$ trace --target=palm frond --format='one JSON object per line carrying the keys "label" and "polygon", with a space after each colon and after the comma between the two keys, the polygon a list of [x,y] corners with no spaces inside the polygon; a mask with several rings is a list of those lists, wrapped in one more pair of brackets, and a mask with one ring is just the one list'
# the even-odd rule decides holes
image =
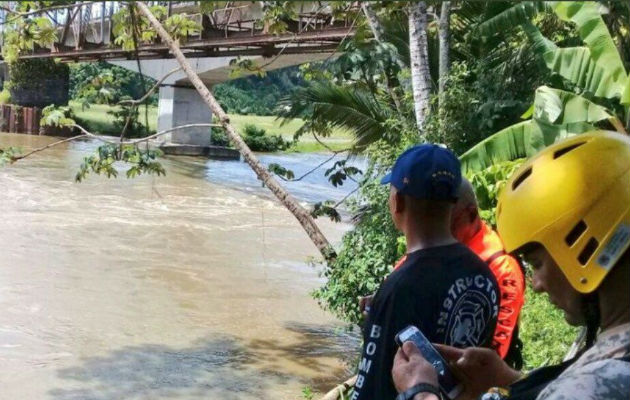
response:
{"label": "palm frond", "polygon": [[324,122],[333,127],[344,128],[355,135],[355,147],[362,148],[382,138],[384,134],[383,124],[388,117],[388,106],[377,100],[369,91],[356,86],[342,86],[327,82],[316,82],[305,88],[297,90],[290,98],[285,99],[283,103],[287,106],[281,114],[283,122],[308,115],[309,119],[320,122]]}

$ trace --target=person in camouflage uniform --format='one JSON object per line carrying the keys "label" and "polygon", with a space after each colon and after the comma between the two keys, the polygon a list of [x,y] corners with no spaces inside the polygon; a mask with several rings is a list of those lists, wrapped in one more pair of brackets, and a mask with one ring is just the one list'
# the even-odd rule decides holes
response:
{"label": "person in camouflage uniform", "polygon": [[[464,391],[457,399],[507,400],[626,400],[630,398],[630,137],[610,132],[593,132],[570,138],[549,147],[523,165],[507,183],[500,196],[497,211],[498,229],[508,251],[522,255],[532,268],[532,287],[535,291],[548,293],[551,302],[564,311],[568,324],[587,326],[586,346],[574,358],[559,365],[540,368],[525,375],[510,368],[491,350],[478,348],[458,349],[446,346],[436,346],[452,366],[464,385]],[[396,355],[392,375],[397,389],[405,399],[410,399],[408,390],[421,384],[437,385],[437,374],[412,343],[405,343]],[[413,400],[437,400],[437,396],[426,391],[414,395]]]}

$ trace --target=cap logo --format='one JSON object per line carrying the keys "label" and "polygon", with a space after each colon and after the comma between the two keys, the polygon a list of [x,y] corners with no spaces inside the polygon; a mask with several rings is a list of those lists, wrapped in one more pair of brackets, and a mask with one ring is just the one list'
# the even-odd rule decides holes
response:
{"label": "cap logo", "polygon": [[446,176],[452,179],[455,179],[455,175],[452,173],[448,171],[444,170],[440,171],[438,171],[432,174],[432,177],[435,178],[443,176]]}
{"label": "cap logo", "polygon": [[404,177],[403,180],[403,184],[409,184],[409,179],[406,177]]}

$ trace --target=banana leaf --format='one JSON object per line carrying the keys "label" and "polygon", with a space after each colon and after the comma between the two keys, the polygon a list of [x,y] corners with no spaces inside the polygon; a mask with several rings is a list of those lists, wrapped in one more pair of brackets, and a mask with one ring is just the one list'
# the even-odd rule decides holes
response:
{"label": "banana leaf", "polygon": [[526,2],[520,2],[485,21],[477,26],[477,31],[479,34],[489,36],[501,31],[506,31],[525,23],[529,22],[533,17],[549,8],[544,2],[538,1],[535,2],[530,1]]}
{"label": "banana leaf", "polygon": [[552,88],[545,86],[541,86],[536,91],[534,102],[534,111],[533,115],[534,119],[551,124],[563,125],[582,122],[595,123],[599,121],[617,119],[606,108],[574,93]]}
{"label": "banana leaf", "polygon": [[595,129],[593,125],[583,122],[555,125],[533,119],[513,125],[498,132],[476,145],[459,157],[463,173],[466,174],[485,169],[496,163],[530,157],[539,151],[557,141],[573,135],[583,133]]}
{"label": "banana leaf", "polygon": [[543,56],[549,68],[596,96],[610,98],[622,96],[628,77],[618,50],[608,29],[601,15],[602,7],[596,2],[564,2],[553,3],[553,8],[557,16],[562,20],[576,24],[577,31],[586,46],[561,49],[556,50],[552,53],[547,53]]}

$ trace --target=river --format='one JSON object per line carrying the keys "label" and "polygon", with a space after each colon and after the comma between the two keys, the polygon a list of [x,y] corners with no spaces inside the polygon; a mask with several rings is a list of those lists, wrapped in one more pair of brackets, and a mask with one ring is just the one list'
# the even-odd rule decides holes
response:
{"label": "river", "polygon": [[[83,142],[59,146],[0,169],[0,388],[0,398],[68,400],[177,399],[299,399],[304,386],[323,391],[347,377],[341,358],[356,352],[357,337],[344,331],[342,323],[320,309],[309,293],[323,282],[316,269],[306,263],[307,258],[319,254],[294,218],[269,195],[244,163],[209,161],[189,158],[163,159],[167,176],[111,179],[91,175],[83,184],[73,180],[81,160],[96,145]],[[332,189],[321,173],[291,184],[290,188],[304,202],[342,198],[351,188]],[[296,169],[296,176],[322,160],[322,155],[263,156],[265,162],[282,162]],[[0,134],[0,145],[40,146],[55,140],[48,137]],[[321,229],[336,244],[349,226],[320,220]]]}

